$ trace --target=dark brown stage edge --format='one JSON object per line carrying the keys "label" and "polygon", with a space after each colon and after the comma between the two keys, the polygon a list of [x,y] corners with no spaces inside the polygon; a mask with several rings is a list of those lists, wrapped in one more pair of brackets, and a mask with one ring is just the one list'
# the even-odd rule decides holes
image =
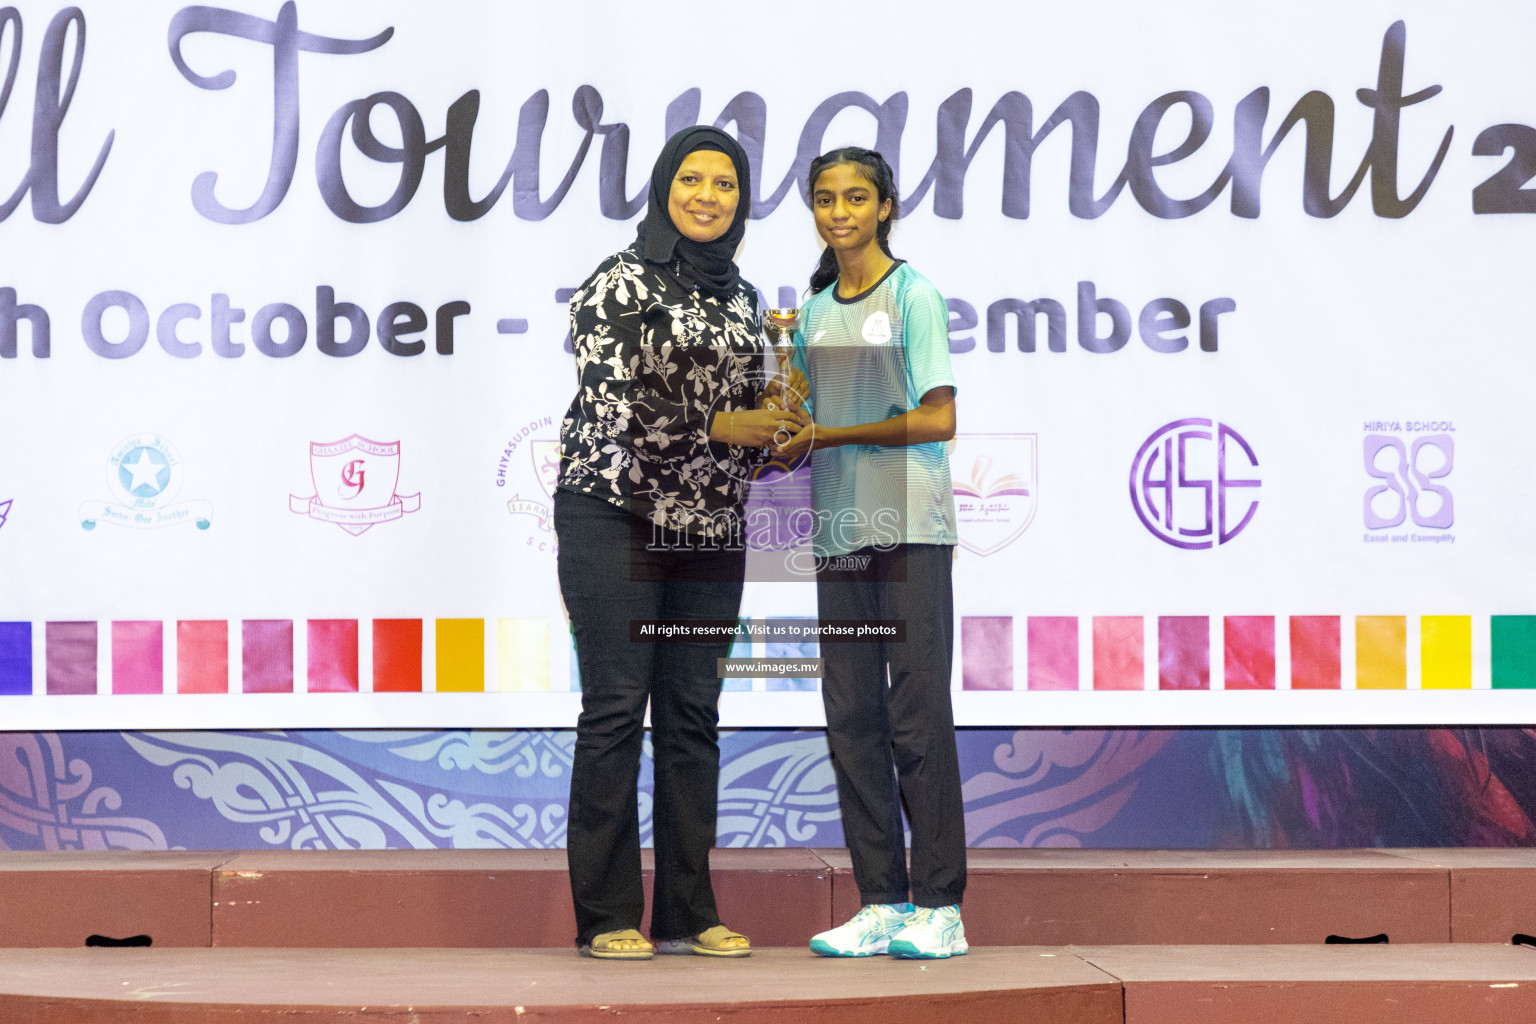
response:
{"label": "dark brown stage edge", "polygon": [[[240,854],[223,865],[213,876],[213,946],[324,947],[574,948],[575,928],[564,850],[464,851],[266,851]],[[812,935],[830,926],[831,872],[820,858],[805,849],[721,850],[711,853],[712,876],[722,920],[751,938],[755,946],[804,946]],[[651,885],[651,852],[643,852],[647,896]]]}
{"label": "dark brown stage edge", "polygon": [[210,942],[210,874],[234,855],[227,852],[50,851],[44,852],[0,851],[0,945],[15,947],[83,947],[91,935],[121,938],[147,934],[156,947],[208,946]]}
{"label": "dark brown stage edge", "polygon": [[764,950],[742,960],[711,961],[698,957],[668,957],[640,963],[595,962],[563,950],[212,950],[0,951],[0,1019],[10,1024],[244,1024],[282,1021],[453,1024],[549,1024],[601,1020],[648,1024],[730,1021],[734,1024],[957,1024],[1040,1021],[1055,1024],[1123,1024],[1120,984],[1064,950],[981,950],[948,961],[832,960],[788,949]]}
{"label": "dark brown stage edge", "polygon": [[[964,919],[969,941],[985,945],[1323,943],[1328,935],[1390,934],[1393,943],[1449,942],[1449,878],[1446,870],[1380,851],[1167,851],[1035,849],[1014,850],[970,849]],[[858,896],[846,850],[820,850],[833,869],[833,918],[843,920],[858,910]]]}
{"label": "dark brown stage edge", "polygon": [[1125,995],[1125,1024],[1474,1024],[1527,1024],[1536,1019],[1536,954],[1517,947],[1464,944],[1402,946],[1396,944],[1352,946],[1199,946],[1076,947],[1073,953],[1123,982]]}
{"label": "dark brown stage edge", "polygon": [[[150,935],[155,946],[218,945],[301,947],[571,947],[574,930],[563,851],[406,851],[267,851],[243,853],[92,852],[0,853],[0,946],[77,946],[94,934],[115,937]],[[969,938],[982,945],[1093,943],[1322,943],[1327,935],[1390,934],[1393,943],[1478,940],[1507,944],[1515,932],[1536,933],[1536,851],[1477,850],[1294,852],[973,850],[965,914]],[[859,903],[846,850],[715,850],[715,882],[723,919],[762,946],[802,947],[812,934],[853,915]]]}
{"label": "dark brown stage edge", "polygon": [[485,948],[571,945],[575,933],[564,850],[288,851],[244,852],[223,865],[213,876],[213,945],[217,947],[331,947],[354,948],[453,947]]}
{"label": "dark brown stage edge", "polygon": [[1390,851],[1417,862],[1447,870],[1450,876],[1451,938],[1454,942],[1490,943],[1509,942],[1516,933],[1536,934],[1536,849],[1474,849],[1459,848]]}

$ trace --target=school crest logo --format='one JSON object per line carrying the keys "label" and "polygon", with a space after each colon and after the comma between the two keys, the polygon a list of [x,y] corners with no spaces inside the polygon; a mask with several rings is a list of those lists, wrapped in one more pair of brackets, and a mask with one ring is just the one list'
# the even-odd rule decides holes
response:
{"label": "school crest logo", "polygon": [[139,433],[126,438],[113,449],[107,464],[107,483],[116,501],[85,501],[78,510],[82,528],[93,531],[99,522],[135,529],[152,529],[193,523],[200,531],[211,527],[212,504],[204,500],[175,501],[185,478],[185,469],[179,454],[167,439],[152,433]]}
{"label": "school crest logo", "polygon": [[950,456],[960,544],[964,549],[983,556],[994,554],[1015,541],[1031,524],[1037,508],[1037,434],[963,434],[956,437]]}
{"label": "school crest logo", "polygon": [[558,440],[534,439],[527,442],[526,446],[532,465],[532,475],[540,490],[542,498],[523,498],[520,493],[515,493],[507,503],[509,514],[534,516],[540,530],[547,532],[552,530],[552,501],[559,474],[559,462],[560,444]]}
{"label": "school crest logo", "polygon": [[[508,513],[529,527],[525,543],[542,551],[554,552],[553,517],[553,498],[560,474],[560,440],[549,435],[555,431],[553,417],[546,416],[529,422],[512,435],[501,454],[496,475],[496,487],[514,489],[506,504]],[[529,517],[533,522],[529,523],[521,517]]]}
{"label": "school crest logo", "polygon": [[355,537],[377,525],[395,520],[420,509],[420,494],[397,495],[401,461],[400,441],[378,442],[355,434],[334,443],[310,443],[310,470],[315,492],[311,497],[289,496],[290,511],[336,525]]}

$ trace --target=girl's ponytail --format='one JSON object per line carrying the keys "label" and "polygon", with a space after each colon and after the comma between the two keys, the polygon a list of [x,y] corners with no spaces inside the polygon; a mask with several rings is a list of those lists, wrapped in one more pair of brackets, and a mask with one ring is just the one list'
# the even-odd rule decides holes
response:
{"label": "girl's ponytail", "polygon": [[810,294],[815,294],[823,290],[837,280],[838,270],[835,253],[832,247],[828,246],[823,248],[819,262],[810,279]]}

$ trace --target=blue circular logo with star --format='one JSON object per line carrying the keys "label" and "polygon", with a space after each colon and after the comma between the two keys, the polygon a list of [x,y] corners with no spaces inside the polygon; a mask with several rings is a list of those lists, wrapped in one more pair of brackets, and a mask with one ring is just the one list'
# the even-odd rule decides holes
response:
{"label": "blue circular logo with star", "polygon": [[126,438],[114,448],[107,464],[108,483],[121,501],[137,509],[155,509],[173,500],[181,484],[182,468],[180,456],[166,439],[154,433],[139,433]]}
{"label": "blue circular logo with star", "polygon": [[135,498],[144,499],[154,498],[164,491],[170,480],[171,468],[169,461],[161,452],[146,446],[140,446],[129,451],[118,465],[119,480],[124,490]]}

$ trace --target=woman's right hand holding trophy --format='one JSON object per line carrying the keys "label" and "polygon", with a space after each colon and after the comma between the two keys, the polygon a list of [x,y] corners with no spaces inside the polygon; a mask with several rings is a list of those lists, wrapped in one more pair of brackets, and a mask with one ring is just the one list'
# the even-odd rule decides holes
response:
{"label": "woman's right hand holding trophy", "polygon": [[767,448],[779,453],[793,437],[798,436],[811,426],[811,417],[801,408],[808,391],[808,383],[804,374],[790,366],[791,339],[798,316],[798,309],[775,309],[764,312],[763,325],[774,347],[780,370],[760,394],[754,409],[716,414],[710,432],[710,439],[735,445]]}

